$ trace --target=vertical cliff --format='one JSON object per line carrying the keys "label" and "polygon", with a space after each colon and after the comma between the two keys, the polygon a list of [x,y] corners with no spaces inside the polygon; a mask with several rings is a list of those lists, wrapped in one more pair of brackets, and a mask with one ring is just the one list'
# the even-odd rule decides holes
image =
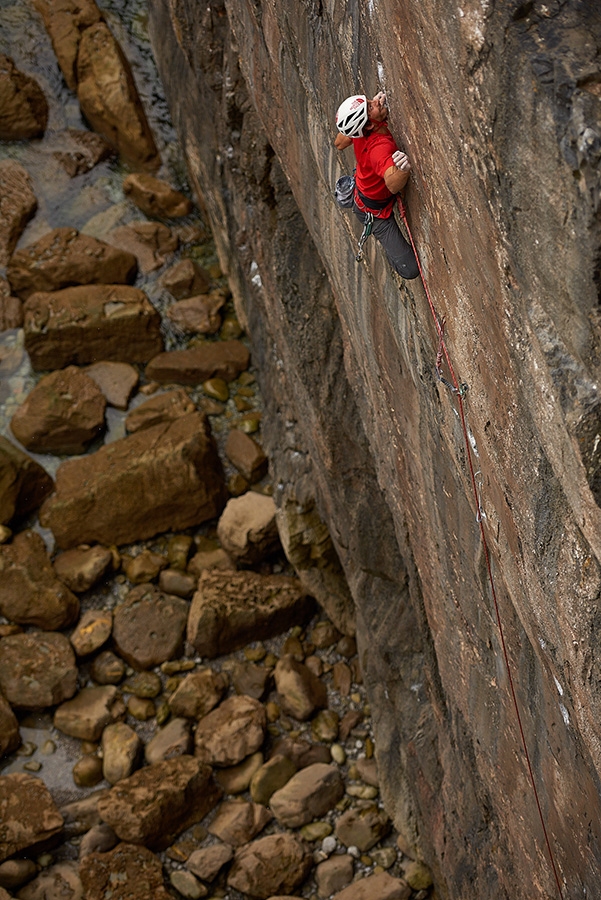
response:
{"label": "vertical cliff", "polygon": [[[543,833],[543,819],[564,897],[596,897],[601,873],[601,501],[600,308],[601,10],[586,0],[467,0],[459,5],[443,0],[213,0],[150,0],[154,48],[195,189],[205,206],[252,348],[267,404],[265,440],[271,453],[281,525],[292,557],[341,627],[357,634],[377,729],[378,761],[387,806],[399,828],[435,872],[438,894],[446,898],[558,897],[559,892]],[[331,187],[353,159],[333,150],[335,108],[346,95],[382,89],[388,93],[392,131],[414,163],[407,199],[410,224],[458,378],[470,386],[463,402],[468,432],[463,431],[458,397],[436,378],[437,331],[421,282],[400,283],[373,242],[360,266],[354,260],[358,223],[335,206]],[[495,598],[540,806],[532,789],[503,654]],[[491,571],[489,575],[468,461],[477,473]]]}

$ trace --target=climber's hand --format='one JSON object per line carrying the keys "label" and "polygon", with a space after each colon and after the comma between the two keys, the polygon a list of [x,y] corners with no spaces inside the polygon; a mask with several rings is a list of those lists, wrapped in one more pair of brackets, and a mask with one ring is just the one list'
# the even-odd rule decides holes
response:
{"label": "climber's hand", "polygon": [[400,170],[404,172],[410,172],[411,168],[411,164],[406,154],[399,150],[396,150],[392,155],[392,159],[396,167]]}

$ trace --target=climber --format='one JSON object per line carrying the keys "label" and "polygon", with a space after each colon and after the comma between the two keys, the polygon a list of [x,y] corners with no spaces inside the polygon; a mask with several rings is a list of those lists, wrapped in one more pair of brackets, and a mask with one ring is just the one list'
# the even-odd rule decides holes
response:
{"label": "climber", "polygon": [[411,165],[405,153],[399,150],[387,126],[388,111],[385,94],[381,91],[371,101],[364,95],[350,96],[340,106],[336,115],[336,123],[339,133],[334,141],[335,148],[342,151],[353,144],[356,161],[355,182],[352,206],[354,212],[364,226],[357,259],[361,259],[361,246],[370,231],[382,245],[394,270],[405,279],[413,279],[419,275],[418,265],[412,248],[402,234],[393,212],[395,195],[403,189],[408,181]]}

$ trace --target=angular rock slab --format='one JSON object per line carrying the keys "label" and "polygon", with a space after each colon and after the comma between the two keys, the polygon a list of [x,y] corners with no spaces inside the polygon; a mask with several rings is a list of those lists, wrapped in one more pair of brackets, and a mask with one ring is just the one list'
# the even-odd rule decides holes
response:
{"label": "angular rock slab", "polygon": [[14,160],[2,160],[0,164],[0,266],[6,265],[17,244],[18,240],[30,218],[34,215],[37,208],[37,201],[33,192],[31,178],[28,172],[21,164]]}
{"label": "angular rock slab", "polygon": [[113,850],[106,853],[91,853],[81,861],[79,870],[86,900],[125,900],[171,900],[171,895],[164,886],[163,868],[160,860],[149,850],[143,847],[127,843],[120,843]]}
{"label": "angular rock slab", "polygon": [[92,455],[64,462],[57,471],[55,492],[40,509],[40,521],[52,530],[60,549],[67,549],[80,543],[123,544],[145,539],[159,533],[182,530],[218,516],[226,499],[222,468],[207,418],[199,413],[192,413],[166,425],[159,425],[106,445]]}
{"label": "angular rock slab", "polygon": [[160,329],[160,316],[142,291],[129,285],[111,284],[76,286],[48,292],[40,291],[29,296],[24,306],[24,331],[25,347],[30,357],[31,364],[36,371],[59,369],[71,364],[84,365],[101,361],[128,363],[145,362],[163,349],[163,341]]}
{"label": "angular rock slab", "polygon": [[293,828],[299,827],[323,815],[335,806],[344,794],[344,782],[338,769],[334,766],[321,763],[316,763],[303,769],[291,777],[285,785],[271,796],[270,805],[273,813],[281,825]]}
{"label": "angular rock slab", "polygon": [[25,299],[37,291],[54,291],[73,285],[104,284],[126,284],[134,280],[138,263],[133,255],[87,235],[81,234],[74,228],[62,227],[51,231],[36,242],[14,253],[7,267],[7,277],[14,293]]}
{"label": "angular rock slab", "polygon": [[203,657],[214,658],[239,648],[249,641],[271,637],[284,631],[293,625],[308,621],[314,611],[314,601],[305,595],[298,579],[278,575],[264,576],[248,571],[230,571],[212,569],[201,572],[197,591],[192,600],[187,629],[187,639]]}
{"label": "angular rock slab", "polygon": [[103,360],[90,366],[86,370],[86,374],[98,385],[110,406],[123,410],[127,409],[131,397],[139,382],[139,372],[129,363],[107,360]]}
{"label": "angular rock slab", "polygon": [[[92,547],[80,547],[60,553],[53,561],[54,570],[61,581],[76,594],[83,593],[88,590],[100,580],[113,563],[113,555],[109,549],[97,545]],[[98,644],[85,652],[91,652],[101,646]],[[82,624],[82,620],[77,626],[80,631]]]}
{"label": "angular rock slab", "polygon": [[186,625],[189,607],[186,601],[178,597],[165,594],[153,584],[141,584],[131,590],[125,601],[114,609],[113,630],[113,638],[118,654],[135,669],[142,670],[151,668],[174,657],[181,645]]}
{"label": "angular rock slab", "polygon": [[164,218],[179,217],[190,214],[193,208],[192,202],[180,192],[172,188],[169,184],[146,173],[134,173],[127,176],[123,182],[123,190],[145,215],[152,217]]}
{"label": "angular rock slab", "polygon": [[228,886],[260,900],[265,900],[275,894],[289,894],[304,881],[312,867],[313,861],[308,846],[290,833],[267,835],[248,844],[237,851],[227,879]]}
{"label": "angular rock slab", "polygon": [[130,411],[126,417],[125,424],[127,432],[132,433],[161,424],[171,422],[180,417],[196,411],[194,403],[183,388],[173,390],[158,394],[152,397]]}
{"label": "angular rock slab", "polygon": [[301,721],[307,720],[317,708],[325,708],[327,704],[327,687],[309,668],[288,653],[278,660],[274,674],[276,686],[282,708],[286,713]]}
{"label": "angular rock slab", "polygon": [[222,802],[215,817],[208,827],[208,831],[230,845],[237,847],[244,845],[258,834],[272,818],[272,814],[262,805],[254,803],[240,802],[236,800]]}
{"label": "angular rock slab", "polygon": [[14,708],[35,709],[53,706],[71,698],[77,689],[77,672],[74,653],[68,640],[63,634],[33,632],[11,635],[0,639],[0,689],[9,702]]}
{"label": "angular rock slab", "polygon": [[106,241],[116,247],[120,247],[127,250],[135,255],[141,272],[147,274],[163,266],[177,249],[180,240],[165,225],[155,222],[133,222],[127,225],[118,226],[110,231],[106,236]]}
{"label": "angular rock slab", "polygon": [[412,893],[411,889],[405,881],[391,876],[385,872],[373,875],[369,875],[350,885],[334,895],[333,900],[409,900]]}
{"label": "angular rock slab", "polygon": [[12,622],[22,625],[31,625],[49,631],[61,629],[70,626],[76,619],[80,610],[79,600],[56,576],[42,538],[37,532],[27,530],[17,534],[11,544],[0,545],[0,612]]}
{"label": "angular rock slab", "polygon": [[24,850],[29,849],[59,833],[63,826],[63,818],[56,806],[49,791],[41,780],[25,773],[12,773],[0,777],[0,862]]}
{"label": "angular rock slab", "polygon": [[237,340],[208,342],[196,348],[161,353],[151,360],[146,369],[147,379],[162,383],[189,385],[197,385],[211,378],[219,377],[229,383],[239,376],[241,372],[247,369],[250,361],[250,352],[244,344]]}
{"label": "angular rock slab", "polygon": [[98,803],[98,810],[102,819],[112,827],[121,840],[142,844],[153,849],[165,849],[181,831],[202,820],[221,798],[222,792],[213,780],[211,768],[192,756],[180,756],[145,767],[117,784]]}
{"label": "angular rock slab", "polygon": [[252,698],[244,696],[235,696],[225,700],[214,710],[201,719],[195,731],[195,756],[203,762],[213,766],[224,767],[234,766],[261,747],[264,740],[267,720],[265,710],[262,704]]}
{"label": "angular rock slab", "polygon": [[73,737],[88,741],[98,741],[105,727],[121,719],[125,714],[125,705],[118,690],[113,686],[103,686],[82,689],[73,699],[62,704],[56,711],[54,717],[54,724],[60,731]]}
{"label": "angular rock slab", "polygon": [[8,56],[0,55],[0,140],[6,141],[23,140],[40,137],[45,133],[48,116],[48,105],[42,89],[34,79],[17,69],[12,60]]}
{"label": "angular rock slab", "polygon": [[45,27],[50,37],[55,55],[62,73],[68,86],[72,91],[76,90],[77,84],[75,69],[81,33],[87,28],[102,20],[102,15],[94,0],[62,0],[58,2],[54,0],[34,0],[34,6],[43,19]]}
{"label": "angular rock slab", "polygon": [[184,333],[213,334],[217,332],[221,325],[221,318],[220,311],[226,301],[222,292],[215,291],[207,295],[200,295],[176,301],[166,312],[167,317],[177,329]]}
{"label": "angular rock slab", "polygon": [[248,491],[241,496],[229,500],[218,523],[217,534],[224,550],[244,565],[254,565],[281,547],[276,521],[276,507],[272,498],[252,491]]}
{"label": "angular rock slab", "polygon": [[227,687],[227,680],[222,673],[214,672],[209,668],[205,668],[188,674],[169,698],[168,702],[172,715],[191,718],[199,719],[208,714],[220,701]]}
{"label": "angular rock slab", "polygon": [[55,898],[62,900],[85,900],[81,881],[79,875],[78,866],[75,862],[62,861],[44,870],[35,878],[24,886],[18,893],[19,900],[45,900]]}
{"label": "angular rock slab", "polygon": [[0,434],[0,524],[8,524],[15,518],[22,518],[40,506],[43,501],[54,489],[54,481],[42,466]]}

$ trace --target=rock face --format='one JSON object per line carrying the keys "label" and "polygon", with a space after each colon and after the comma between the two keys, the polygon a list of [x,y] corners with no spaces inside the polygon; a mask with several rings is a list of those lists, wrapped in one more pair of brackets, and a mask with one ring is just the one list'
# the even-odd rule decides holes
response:
{"label": "rock face", "polygon": [[[432,2],[262,3],[216,0],[208,5],[152,0],[150,10],[155,50],[177,129],[184,136],[190,174],[216,233],[222,269],[228,272],[239,317],[247,325],[266,407],[262,443],[270,458],[276,502],[282,512],[314,508],[332,536],[331,558],[340,560],[355,606],[359,652],[376,724],[379,775],[386,806],[416,852],[430,864],[439,895],[528,898],[537,890],[557,895],[525,766],[481,539],[485,537],[526,740],[560,876],[571,889],[596,894],[601,874],[600,724],[601,711],[596,640],[601,569],[601,480],[599,476],[599,136],[601,132],[598,76],[599,14],[595,4],[464,4],[459,12]],[[358,223],[336,207],[332,194],[335,178],[353,167],[352,150],[338,155],[333,147],[335,110],[342,99],[358,89],[372,95],[385,84],[389,95],[391,129],[414,163],[407,194],[409,220],[437,312],[447,317],[446,340],[454,370],[470,391],[461,399],[435,378],[438,336],[420,280],[398,286],[377,243],[367,244],[364,263],[354,263]],[[464,835],[478,835],[477,853],[465,846]],[[460,401],[467,407],[468,441],[462,429]],[[348,598],[338,591],[339,610],[348,610]],[[473,491],[467,454],[478,477]]]}

